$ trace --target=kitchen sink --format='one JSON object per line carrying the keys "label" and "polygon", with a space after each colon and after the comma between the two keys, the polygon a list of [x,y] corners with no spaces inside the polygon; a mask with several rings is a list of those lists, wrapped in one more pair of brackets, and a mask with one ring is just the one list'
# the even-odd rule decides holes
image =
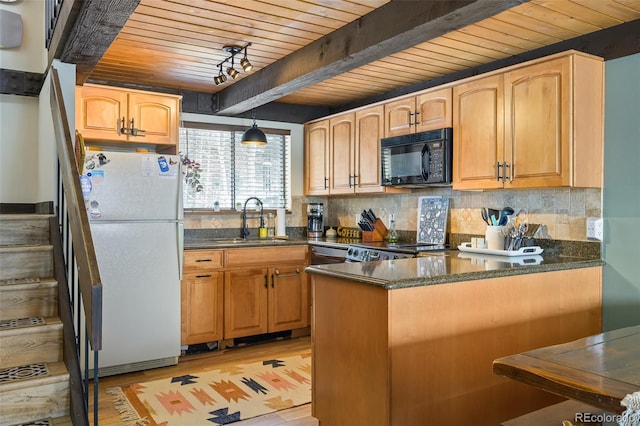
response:
{"label": "kitchen sink", "polygon": [[234,238],[229,238],[227,239],[215,239],[211,241],[215,244],[226,245],[231,244],[235,245],[250,244],[268,244],[281,243],[286,240],[274,239],[270,238],[258,239],[254,239],[248,238],[250,239]]}

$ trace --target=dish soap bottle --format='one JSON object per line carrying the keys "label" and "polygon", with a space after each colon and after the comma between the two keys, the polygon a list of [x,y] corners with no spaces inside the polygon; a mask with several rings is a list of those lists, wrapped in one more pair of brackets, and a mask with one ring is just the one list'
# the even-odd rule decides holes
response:
{"label": "dish soap bottle", "polygon": [[395,215],[390,213],[389,218],[389,228],[387,233],[386,240],[393,243],[398,241],[398,235],[396,230]]}

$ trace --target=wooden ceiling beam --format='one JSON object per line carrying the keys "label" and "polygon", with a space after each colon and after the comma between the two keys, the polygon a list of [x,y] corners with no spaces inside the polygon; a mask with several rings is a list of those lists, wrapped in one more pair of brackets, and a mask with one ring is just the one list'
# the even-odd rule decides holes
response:
{"label": "wooden ceiling beam", "polygon": [[488,18],[530,0],[499,0],[451,1],[393,1],[321,38],[217,93],[215,102],[216,112],[222,115],[237,115],[273,101],[307,87],[453,31]]}
{"label": "wooden ceiling beam", "polygon": [[80,85],[84,84],[95,67],[106,51],[113,42],[139,4],[141,0],[83,0],[81,8],[75,20],[75,24],[69,34],[59,58],[62,62],[76,64],[76,83]]}

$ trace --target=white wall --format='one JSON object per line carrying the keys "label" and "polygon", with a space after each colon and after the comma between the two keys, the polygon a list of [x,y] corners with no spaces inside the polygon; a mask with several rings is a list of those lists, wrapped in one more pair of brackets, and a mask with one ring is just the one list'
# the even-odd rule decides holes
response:
{"label": "white wall", "polygon": [[0,203],[32,203],[38,201],[37,197],[39,177],[38,126],[38,98],[2,94],[0,98]]}
{"label": "white wall", "polygon": [[[39,98],[11,95],[0,95],[0,203],[30,203],[51,200],[39,198],[39,185],[43,177],[40,167],[39,136]],[[23,26],[23,38],[21,46],[9,49],[0,49],[0,68],[38,73],[42,73],[46,70],[47,53],[44,47],[44,0],[23,0],[15,4],[1,3],[0,8],[21,15]]]}
{"label": "white wall", "polygon": [[[32,203],[55,200],[56,161],[50,100],[50,77],[47,77],[39,97],[11,95],[0,95],[0,203]],[[20,47],[0,50],[0,66],[5,69],[43,74],[47,69],[47,52],[45,48],[44,21],[44,0],[23,0],[16,3],[0,4],[0,8],[22,15],[23,27],[23,40]],[[74,102],[75,80],[75,66],[54,61],[54,65],[59,71],[72,136],[75,128]]]}
{"label": "white wall", "polygon": [[[57,163],[56,144],[54,133],[51,106],[51,72],[46,78],[39,97],[39,133],[38,137],[39,171],[37,201],[55,201],[56,193]],[[66,114],[70,133],[71,141],[74,142],[75,126],[75,65],[63,63],[55,59],[51,66],[57,70],[62,88]]]}
{"label": "white wall", "polygon": [[0,67],[7,69],[38,73],[43,73],[47,65],[47,52],[45,48],[44,16],[45,6],[45,0],[23,0],[15,3],[0,3],[0,8],[21,15],[23,31],[22,42],[20,47],[8,49],[0,49]]}

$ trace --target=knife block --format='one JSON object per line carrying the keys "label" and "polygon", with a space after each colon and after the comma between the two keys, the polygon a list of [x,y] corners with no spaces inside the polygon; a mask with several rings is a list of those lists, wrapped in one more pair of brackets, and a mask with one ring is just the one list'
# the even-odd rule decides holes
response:
{"label": "knife block", "polygon": [[362,231],[362,241],[383,241],[386,236],[388,231],[386,227],[382,221],[378,218],[374,223],[374,231]]}

